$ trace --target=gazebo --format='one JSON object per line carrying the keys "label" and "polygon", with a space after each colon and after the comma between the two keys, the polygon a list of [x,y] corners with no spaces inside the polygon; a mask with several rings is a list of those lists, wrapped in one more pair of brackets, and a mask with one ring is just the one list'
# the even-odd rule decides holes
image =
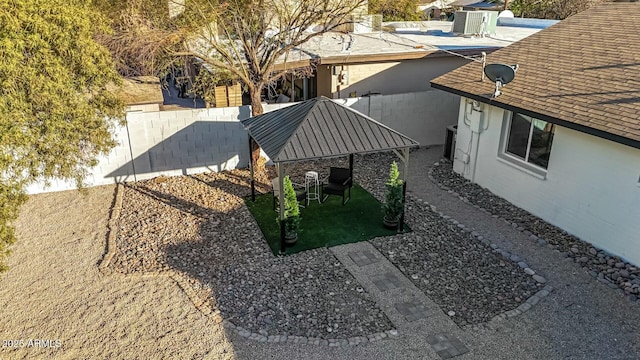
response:
{"label": "gazebo", "polygon": [[[279,212],[281,235],[280,243],[281,253],[285,250],[284,233],[284,210],[283,181],[284,171],[283,164],[300,161],[349,156],[349,173],[353,174],[353,155],[358,154],[387,151],[394,151],[404,165],[402,174],[404,186],[403,191],[403,205],[405,200],[409,157],[409,149],[420,146],[418,142],[349,107],[339,104],[325,97],[318,97],[241,121],[244,127],[249,132],[251,183],[252,200],[255,201],[255,186],[252,149],[252,141],[258,145],[275,165],[280,184]],[[404,209],[400,221],[400,231],[404,222]]]}

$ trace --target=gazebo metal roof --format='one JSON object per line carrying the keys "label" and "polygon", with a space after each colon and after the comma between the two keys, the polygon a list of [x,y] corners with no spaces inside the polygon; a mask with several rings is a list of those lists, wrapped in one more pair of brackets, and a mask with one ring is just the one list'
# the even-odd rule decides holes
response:
{"label": "gazebo metal roof", "polygon": [[419,143],[412,139],[351,108],[337,103],[325,97],[318,97],[284,108],[260,115],[241,121],[246,130],[272,161],[276,163],[334,157],[362,153],[417,147]]}
{"label": "gazebo metal roof", "polygon": [[[346,106],[337,103],[325,97],[319,97],[241,121],[250,136],[250,142],[255,141],[276,165],[279,182],[279,213],[281,236],[281,253],[285,253],[285,243],[283,177],[283,163],[349,155],[349,173],[353,178],[353,154],[394,150],[404,163],[403,186],[403,211],[400,218],[400,231],[403,231],[404,211],[404,197],[406,190],[406,178],[408,170],[409,148],[420,146],[418,142],[388,127],[365,115]],[[253,159],[250,159],[252,200],[255,201],[255,185],[253,165]],[[250,152],[254,148],[250,144]]]}

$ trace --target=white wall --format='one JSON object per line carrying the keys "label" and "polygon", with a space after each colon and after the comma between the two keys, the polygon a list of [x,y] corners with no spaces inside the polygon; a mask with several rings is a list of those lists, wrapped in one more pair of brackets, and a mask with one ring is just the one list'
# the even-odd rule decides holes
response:
{"label": "white wall", "polygon": [[[250,117],[250,106],[218,108],[148,112],[130,112],[127,116],[127,126],[116,129],[114,136],[118,144],[108,155],[101,157],[99,163],[86,180],[87,186],[92,186],[147,179],[163,175],[169,176],[231,169],[248,166],[248,137],[239,120]],[[456,122],[456,115],[445,111],[457,102],[458,97],[441,91],[434,90],[426,92],[334,100],[340,103],[345,104],[416,140],[423,146],[444,143],[445,127]],[[42,183],[33,184],[26,190],[30,193],[75,189],[75,184],[62,181],[52,181],[48,188]],[[265,112],[288,106],[294,103],[265,105]]]}
{"label": "white wall", "polygon": [[343,99],[335,99],[334,101],[346,105],[367,115],[419,142],[421,146],[435,145],[444,143],[446,127],[457,123],[455,112],[450,110],[457,108],[460,96],[437,90],[428,91],[388,95],[374,95],[366,97]]}
{"label": "white wall", "polygon": [[[504,110],[484,104],[485,131],[478,136],[474,134],[471,142],[471,131],[463,122],[466,103],[464,97],[460,104],[456,158],[454,162],[454,170],[469,179],[474,177],[473,171],[475,166],[475,182],[520,207],[596,246],[636,264],[640,264],[640,150],[565,128],[557,126],[552,146],[546,178],[542,179],[498,159]],[[464,153],[469,153],[469,164],[463,164]],[[478,151],[476,160],[476,138]],[[468,113],[468,118],[475,116]]]}
{"label": "white wall", "polygon": [[[127,112],[127,126],[115,128],[114,137],[118,144],[109,154],[100,157],[98,165],[92,169],[85,181],[88,186],[93,186],[147,179],[163,175],[168,176],[225,170],[247,166],[249,157],[247,133],[239,121],[250,117],[251,106],[234,107],[147,112]],[[75,183],[54,180],[46,187],[42,181],[27,188],[27,193],[35,193],[75,189]],[[265,112],[292,105],[294,103],[264,105]]]}

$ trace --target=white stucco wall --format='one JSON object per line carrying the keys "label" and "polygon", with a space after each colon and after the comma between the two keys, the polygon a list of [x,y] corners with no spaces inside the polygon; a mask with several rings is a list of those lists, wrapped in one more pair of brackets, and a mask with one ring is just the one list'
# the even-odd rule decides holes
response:
{"label": "white stucco wall", "polygon": [[[546,178],[540,178],[498,158],[501,138],[504,110],[483,105],[483,124],[486,129],[479,136],[474,133],[472,141],[470,128],[463,123],[465,107],[468,119],[478,115],[469,112],[470,106],[462,98],[460,108],[454,170],[520,207],[598,247],[640,266],[640,150],[562,127],[556,127]],[[469,159],[468,164],[464,164],[465,157]]]}

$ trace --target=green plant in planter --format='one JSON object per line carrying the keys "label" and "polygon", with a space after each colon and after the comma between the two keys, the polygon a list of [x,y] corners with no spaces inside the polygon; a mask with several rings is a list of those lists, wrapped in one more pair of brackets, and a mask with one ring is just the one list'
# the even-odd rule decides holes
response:
{"label": "green plant in planter", "polygon": [[400,216],[403,210],[402,194],[403,190],[403,181],[399,177],[399,170],[396,162],[394,161],[391,165],[388,181],[385,183],[386,187],[385,201],[382,206],[382,210],[384,215],[383,220],[386,227],[393,228],[397,228]]}
{"label": "green plant in planter", "polygon": [[285,242],[292,244],[297,241],[297,234],[300,230],[300,225],[301,219],[299,206],[294,188],[289,176],[285,176],[283,179],[284,205],[284,214],[285,236]]}

